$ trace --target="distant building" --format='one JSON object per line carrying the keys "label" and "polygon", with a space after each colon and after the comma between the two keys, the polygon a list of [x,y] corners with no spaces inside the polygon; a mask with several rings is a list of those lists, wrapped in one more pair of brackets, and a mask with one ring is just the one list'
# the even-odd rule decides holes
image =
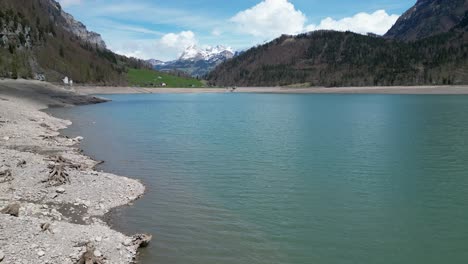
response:
{"label": "distant building", "polygon": [[71,86],[69,87],[73,86],[73,80],[70,78],[66,76],[63,80],[62,80],[65,86]]}
{"label": "distant building", "polygon": [[35,75],[35,79],[41,81],[45,81],[46,79],[45,75],[41,73],[36,73]]}

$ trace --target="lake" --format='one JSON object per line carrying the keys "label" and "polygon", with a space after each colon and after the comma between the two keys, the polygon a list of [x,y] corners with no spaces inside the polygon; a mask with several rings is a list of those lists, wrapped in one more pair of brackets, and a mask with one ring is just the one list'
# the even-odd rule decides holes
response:
{"label": "lake", "polygon": [[102,104],[49,110],[55,115],[75,122],[64,134],[85,136],[82,146],[86,154],[107,162],[99,168],[107,171],[139,179],[148,187],[145,196],[130,207],[121,208],[112,213],[110,222],[115,228],[127,233],[148,232],[155,236],[151,247],[142,251],[140,263],[181,264],[276,264],[302,264],[319,263],[330,264],[363,263],[383,264],[406,263],[417,264],[468,263],[468,96],[400,95],[234,94],[167,94],[105,95],[113,102]]}

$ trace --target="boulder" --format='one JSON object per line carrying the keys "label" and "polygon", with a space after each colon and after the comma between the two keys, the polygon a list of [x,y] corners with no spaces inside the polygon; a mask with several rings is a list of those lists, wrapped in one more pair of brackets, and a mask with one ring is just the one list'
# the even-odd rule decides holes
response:
{"label": "boulder", "polygon": [[3,209],[0,212],[1,213],[6,214],[17,217],[19,216],[20,204],[16,203],[15,203],[7,206]]}

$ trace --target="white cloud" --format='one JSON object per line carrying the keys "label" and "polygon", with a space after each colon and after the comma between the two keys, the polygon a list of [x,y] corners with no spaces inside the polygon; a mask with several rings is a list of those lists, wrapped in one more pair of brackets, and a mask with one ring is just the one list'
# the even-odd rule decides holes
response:
{"label": "white cloud", "polygon": [[229,20],[236,26],[237,32],[254,36],[255,37],[271,39],[279,36],[283,34],[295,34],[322,29],[327,29],[341,31],[350,31],[363,34],[370,33],[380,34],[381,35],[387,32],[400,16],[396,15],[390,15],[384,10],[379,10],[372,13],[359,13],[351,17],[347,17],[336,20],[329,17],[322,20],[318,25],[314,24],[307,25],[307,17],[291,3],[287,0],[264,0],[258,4],[238,13]]}
{"label": "white cloud", "polygon": [[236,24],[238,32],[244,33],[258,37],[276,37],[282,34],[296,34],[302,32],[307,19],[305,15],[294,7],[294,5],[286,0],[264,0],[255,6],[249,9],[240,12],[230,19],[230,21]]}
{"label": "white cloud", "polygon": [[67,7],[68,6],[81,4],[81,0],[59,0],[60,5],[64,7]]}
{"label": "white cloud", "polygon": [[150,59],[152,58],[167,61],[179,57],[184,50],[189,46],[198,44],[195,34],[191,31],[183,31],[178,33],[169,33],[156,40],[133,40],[119,43],[113,42],[111,49],[123,55],[145,59]]}
{"label": "white cloud", "polygon": [[325,29],[341,31],[350,31],[363,34],[369,33],[373,33],[381,35],[385,34],[395,23],[399,17],[398,15],[390,15],[384,10],[378,10],[371,14],[366,13],[362,12],[357,14],[352,17],[347,17],[342,19],[336,20],[329,17],[322,20],[319,25],[310,25],[306,27],[306,31],[312,31],[321,29]]}
{"label": "white cloud", "polygon": [[221,29],[217,28],[216,28],[212,30],[211,34],[214,36],[218,37],[222,35],[223,33],[223,31]]}
{"label": "white cloud", "polygon": [[196,44],[195,34],[191,31],[183,31],[179,33],[170,33],[165,35],[158,41],[160,45],[170,48],[176,48],[183,49],[188,46],[195,44]]}
{"label": "white cloud", "polygon": [[[209,29],[222,23],[224,21],[218,20],[208,13],[203,13],[203,10],[198,10],[178,8],[173,8],[167,7],[159,1],[113,0],[102,0],[100,1],[93,1],[93,6],[87,12],[87,16],[96,18],[105,17],[115,18],[119,20],[125,20],[130,23],[139,24],[145,23],[155,25],[163,25],[176,26],[179,28],[184,28]],[[67,1],[78,1],[76,0],[64,0]],[[106,3],[108,2],[112,2],[112,4]]]}
{"label": "white cloud", "polygon": [[123,25],[121,25],[115,28],[121,31],[124,31],[148,35],[155,35],[160,36],[165,34],[161,32],[149,29],[143,27],[129,26]]}

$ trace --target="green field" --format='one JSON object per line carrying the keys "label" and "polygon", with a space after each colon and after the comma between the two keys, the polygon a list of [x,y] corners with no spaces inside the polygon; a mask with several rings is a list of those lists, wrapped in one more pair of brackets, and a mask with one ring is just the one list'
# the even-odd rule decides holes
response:
{"label": "green field", "polygon": [[204,85],[202,81],[193,78],[181,77],[169,74],[147,69],[130,69],[128,72],[128,80],[129,84],[133,86],[144,87],[162,87],[163,82],[166,86],[164,87],[178,88],[199,87],[203,87]]}

